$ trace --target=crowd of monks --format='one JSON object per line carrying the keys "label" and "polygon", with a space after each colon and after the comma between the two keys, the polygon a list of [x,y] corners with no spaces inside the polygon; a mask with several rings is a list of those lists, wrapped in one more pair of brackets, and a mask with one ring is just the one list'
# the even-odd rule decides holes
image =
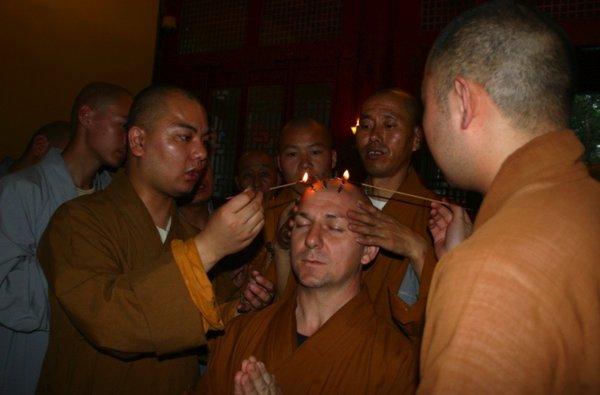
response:
{"label": "crowd of monks", "polygon": [[[215,197],[207,113],[201,102],[184,88],[153,85],[134,95],[121,86],[99,81],[85,86],[74,100],[70,123],[53,122],[37,131],[21,157],[4,168],[0,181],[0,394],[132,394],[279,394],[480,393],[527,394],[600,393],[600,187],[581,162],[583,147],[568,126],[573,77],[568,40],[553,22],[526,5],[494,0],[472,9],[452,22],[435,41],[425,68],[420,99],[396,87],[377,91],[361,104],[355,142],[370,187],[336,176],[336,145],[326,126],[311,118],[293,118],[280,130],[276,157],[259,150],[245,152],[237,159],[235,181],[239,193],[221,200]],[[410,160],[425,142],[450,183],[485,195],[473,222],[466,209],[439,198],[422,184]]]}

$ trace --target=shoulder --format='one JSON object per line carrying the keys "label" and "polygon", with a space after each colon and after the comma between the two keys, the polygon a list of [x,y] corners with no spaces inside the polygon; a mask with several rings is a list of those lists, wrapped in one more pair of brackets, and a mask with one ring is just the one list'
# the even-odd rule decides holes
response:
{"label": "shoulder", "polygon": [[109,194],[102,190],[89,195],[81,196],[68,201],[62,204],[56,211],[52,219],[52,223],[68,223],[72,225],[79,224],[83,226],[91,226],[102,222],[105,220],[118,217],[118,208]]}

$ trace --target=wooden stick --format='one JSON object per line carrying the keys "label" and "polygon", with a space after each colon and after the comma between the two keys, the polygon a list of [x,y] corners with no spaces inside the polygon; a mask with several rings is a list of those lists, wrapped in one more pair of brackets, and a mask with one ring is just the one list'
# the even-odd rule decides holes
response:
{"label": "wooden stick", "polygon": [[283,188],[291,186],[296,184],[301,181],[298,181],[294,182],[277,186],[269,188],[270,191],[272,191]]}
{"label": "wooden stick", "polygon": [[362,186],[379,190],[392,193],[393,194],[397,194],[415,198],[427,201],[439,203],[450,207],[450,203],[439,200],[427,198],[427,197],[420,196],[397,191],[390,189],[380,187],[376,187],[376,186],[364,183],[361,183]]}

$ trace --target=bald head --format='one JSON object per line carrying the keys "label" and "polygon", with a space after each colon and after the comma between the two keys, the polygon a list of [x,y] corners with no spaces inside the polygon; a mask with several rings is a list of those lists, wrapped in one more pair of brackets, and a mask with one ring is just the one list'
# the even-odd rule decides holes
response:
{"label": "bald head", "polygon": [[185,98],[196,103],[205,111],[203,106],[195,95],[188,91],[179,87],[157,85],[150,86],[139,92],[134,99],[129,115],[127,123],[128,128],[135,126],[139,127],[147,131],[152,131],[157,120],[161,119],[167,111],[169,104],[169,98],[176,96]]}
{"label": "bald head", "polygon": [[295,118],[286,123],[280,133],[278,147],[279,152],[283,151],[286,142],[288,141],[296,134],[309,132],[320,136],[320,140],[325,144],[326,148],[331,149],[333,142],[331,134],[329,130],[326,126],[312,118]]}
{"label": "bald head", "polygon": [[346,182],[339,178],[331,178],[314,182],[311,186],[305,189],[300,201],[300,205],[308,199],[312,199],[317,194],[321,197],[326,196],[326,199],[339,202],[347,206],[347,210],[355,210],[359,201],[367,205],[371,204],[369,199],[362,188],[360,188],[350,182]]}
{"label": "bald head", "polygon": [[92,82],[84,87],[78,94],[74,102],[71,112],[71,122],[72,130],[75,131],[79,120],[79,113],[82,107],[86,106],[93,110],[99,110],[106,106],[117,103],[125,97],[129,98],[133,95],[128,90],[120,86],[114,84],[103,82]]}
{"label": "bald head", "polygon": [[410,129],[421,122],[422,112],[422,107],[419,100],[418,100],[413,96],[405,91],[398,88],[390,88],[378,91],[366,99],[362,106],[365,107],[372,102],[379,99],[385,99],[389,102],[394,104],[404,116],[403,121],[408,123]]}
{"label": "bald head", "polygon": [[567,127],[572,94],[573,74],[570,45],[559,27],[546,17],[531,7],[511,1],[492,1],[468,11],[448,25],[437,39],[429,55],[426,72],[433,81],[433,90],[439,102],[445,106],[447,96],[457,76],[468,78],[482,85],[505,116],[509,118],[514,127],[525,130],[549,124],[561,127]]}

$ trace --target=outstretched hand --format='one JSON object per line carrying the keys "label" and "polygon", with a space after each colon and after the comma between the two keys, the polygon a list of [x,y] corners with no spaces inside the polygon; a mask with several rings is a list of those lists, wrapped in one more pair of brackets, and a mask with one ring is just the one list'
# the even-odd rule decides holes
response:
{"label": "outstretched hand", "polygon": [[450,204],[448,206],[432,201],[431,206],[429,228],[433,238],[435,251],[438,260],[448,252],[470,236],[472,232],[473,224],[465,209],[458,205]]}
{"label": "outstretched hand", "polygon": [[373,206],[358,202],[358,208],[355,210],[348,210],[348,216],[350,220],[349,229],[358,234],[356,241],[363,245],[368,245],[377,246],[390,252],[410,258],[416,272],[419,277],[421,273],[427,248],[427,241],[420,235],[391,216],[384,213]]}
{"label": "outstretched hand", "polygon": [[242,361],[241,370],[236,373],[234,379],[234,395],[280,395],[281,391],[275,380],[275,376],[268,372],[263,362],[258,361],[255,357],[251,356],[249,358]]}

